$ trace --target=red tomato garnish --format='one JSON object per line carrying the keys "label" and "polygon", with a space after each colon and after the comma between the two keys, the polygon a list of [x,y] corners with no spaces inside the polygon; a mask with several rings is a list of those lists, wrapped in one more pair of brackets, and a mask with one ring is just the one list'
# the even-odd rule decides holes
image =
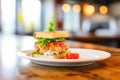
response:
{"label": "red tomato garnish", "polygon": [[66,59],[78,59],[79,58],[79,54],[77,53],[66,53]]}
{"label": "red tomato garnish", "polygon": [[53,42],[49,43],[48,47],[49,45],[54,46],[63,46],[64,44],[64,42]]}

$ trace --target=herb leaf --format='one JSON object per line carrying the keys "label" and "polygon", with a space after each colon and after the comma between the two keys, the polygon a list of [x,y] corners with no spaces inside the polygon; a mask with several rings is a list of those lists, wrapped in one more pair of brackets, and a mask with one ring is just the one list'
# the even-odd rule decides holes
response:
{"label": "herb leaf", "polygon": [[50,22],[47,29],[48,32],[53,32],[55,28],[54,22],[52,21],[50,21]]}

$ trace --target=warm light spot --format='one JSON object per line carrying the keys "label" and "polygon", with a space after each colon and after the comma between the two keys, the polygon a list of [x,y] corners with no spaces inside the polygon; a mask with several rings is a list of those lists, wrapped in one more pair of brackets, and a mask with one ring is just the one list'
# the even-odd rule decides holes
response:
{"label": "warm light spot", "polygon": [[92,5],[90,5],[86,4],[83,9],[84,14],[87,16],[91,16],[95,11],[95,7]]}
{"label": "warm light spot", "polygon": [[75,4],[73,7],[73,11],[76,12],[80,12],[81,8],[82,7],[78,4]]}
{"label": "warm light spot", "polygon": [[99,10],[101,14],[105,14],[109,11],[108,10],[107,6],[101,6]]}
{"label": "warm light spot", "polygon": [[64,12],[68,12],[70,9],[70,5],[68,4],[63,4],[62,7],[62,11]]}

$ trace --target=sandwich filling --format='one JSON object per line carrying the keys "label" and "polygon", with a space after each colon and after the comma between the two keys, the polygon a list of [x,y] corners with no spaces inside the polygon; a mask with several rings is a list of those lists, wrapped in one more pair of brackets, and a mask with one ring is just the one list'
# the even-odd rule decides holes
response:
{"label": "sandwich filling", "polygon": [[66,57],[64,56],[68,51],[69,47],[64,43],[65,39],[63,38],[56,38],[52,39],[42,38],[36,38],[35,47],[33,52],[32,53],[33,57],[35,53],[36,54],[47,56],[57,56],[62,55],[62,56],[58,58],[62,58]]}

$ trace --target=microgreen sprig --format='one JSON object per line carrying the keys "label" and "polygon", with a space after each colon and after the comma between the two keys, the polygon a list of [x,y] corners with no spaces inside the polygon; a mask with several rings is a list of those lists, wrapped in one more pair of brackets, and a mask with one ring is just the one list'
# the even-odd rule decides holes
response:
{"label": "microgreen sprig", "polygon": [[52,32],[55,31],[55,25],[53,21],[50,21],[49,26],[48,24],[47,30],[48,32]]}

